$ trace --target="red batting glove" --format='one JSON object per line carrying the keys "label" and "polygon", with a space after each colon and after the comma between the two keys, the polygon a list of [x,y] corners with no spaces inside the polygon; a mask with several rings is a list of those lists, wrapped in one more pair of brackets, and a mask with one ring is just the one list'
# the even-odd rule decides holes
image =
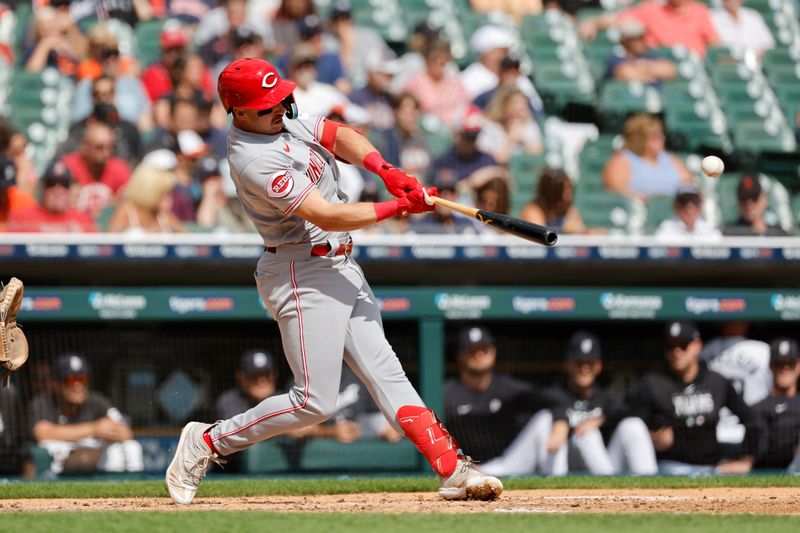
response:
{"label": "red batting glove", "polygon": [[378,152],[371,152],[365,156],[363,163],[365,168],[378,175],[383,181],[388,191],[394,196],[400,198],[412,191],[421,189],[423,186],[412,176],[398,169],[385,161]]}
{"label": "red batting glove", "polygon": [[[415,214],[433,211],[436,205],[432,204],[428,204],[425,200],[425,196],[422,188],[411,191],[412,192],[395,200],[373,204],[375,210],[377,222],[396,216],[404,217],[410,214]],[[438,196],[438,190],[434,187],[423,189],[430,196]]]}

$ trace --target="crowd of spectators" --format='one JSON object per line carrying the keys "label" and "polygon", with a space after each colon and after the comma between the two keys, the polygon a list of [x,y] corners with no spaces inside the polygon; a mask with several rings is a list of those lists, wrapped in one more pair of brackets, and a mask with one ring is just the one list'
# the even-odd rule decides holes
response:
{"label": "crowd of spectators", "polygon": [[[227,118],[215,92],[215,78],[228,62],[241,57],[266,57],[297,84],[295,96],[301,112],[324,115],[352,125],[367,134],[389,161],[464,203],[488,203],[502,210],[525,208],[512,214],[571,233],[595,232],[584,225],[574,201],[577,179],[556,168],[544,168],[535,196],[511,201],[517,187],[510,169],[515,158],[544,155],[547,108],[520,56],[520,38],[507,28],[488,22],[467,36],[469,55],[457,59],[443,29],[426,20],[417,25],[406,43],[387,43],[375,29],[357,24],[348,0],[336,0],[322,12],[312,0],[217,0],[180,2],[76,0],[38,0],[20,51],[8,44],[8,62],[33,73],[52,67],[76,82],[67,139],[57,147],[51,161],[37,172],[28,155],[26,136],[5,119],[0,125],[3,178],[0,182],[0,231],[124,231],[171,233],[194,231],[244,232],[253,230],[238,206],[225,161]],[[589,42],[601,31],[616,27],[621,47],[608,58],[603,78],[658,87],[679,75],[673,60],[653,54],[652,48],[680,44],[702,56],[711,46],[746,47],[762,54],[776,44],[758,12],[741,6],[743,0],[726,0],[713,11],[695,0],[645,1],[618,12],[583,18],[576,22],[581,37]],[[647,202],[655,196],[674,196],[676,208],[687,205],[678,190],[697,179],[666,147],[666,135],[659,118],[641,114],[628,119],[620,132],[624,145],[610,157],[601,177],[608,191]],[[521,24],[525,16],[556,8],[572,18],[584,7],[599,7],[599,2],[545,2],[471,1],[471,8],[480,13],[502,11]],[[385,224],[378,231],[467,232],[494,231],[439,210],[422,221]],[[342,188],[350,201],[378,199],[386,195],[368,172],[341,164]],[[136,24],[156,18],[165,20],[158,38],[158,59],[143,65],[135,54]],[[762,224],[751,223],[752,234],[775,234]],[[749,215],[741,214],[738,234],[745,234]]]}

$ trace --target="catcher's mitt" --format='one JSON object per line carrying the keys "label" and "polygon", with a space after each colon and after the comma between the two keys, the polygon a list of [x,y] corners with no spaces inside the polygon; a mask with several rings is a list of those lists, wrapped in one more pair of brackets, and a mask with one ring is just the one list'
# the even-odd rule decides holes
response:
{"label": "catcher's mitt", "polygon": [[10,282],[4,286],[0,295],[0,374],[0,384],[7,387],[10,377],[10,373],[19,369],[28,360],[28,343],[24,334],[15,321],[21,306],[23,294],[23,282],[16,278],[11,278]]}

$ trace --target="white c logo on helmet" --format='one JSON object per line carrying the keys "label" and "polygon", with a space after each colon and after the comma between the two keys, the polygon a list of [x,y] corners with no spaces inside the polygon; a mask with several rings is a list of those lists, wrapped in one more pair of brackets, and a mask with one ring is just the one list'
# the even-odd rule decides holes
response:
{"label": "white c logo on helmet", "polygon": [[278,80],[276,73],[272,72],[268,72],[263,76],[262,81],[262,88],[266,88],[268,89],[272,88],[277,84]]}

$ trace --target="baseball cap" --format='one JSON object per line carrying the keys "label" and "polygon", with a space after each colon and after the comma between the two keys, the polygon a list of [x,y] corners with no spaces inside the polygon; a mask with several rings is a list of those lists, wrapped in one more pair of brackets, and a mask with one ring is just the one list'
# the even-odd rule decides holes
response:
{"label": "baseball cap", "polygon": [[349,0],[336,0],[333,4],[331,8],[330,15],[330,19],[334,21],[351,18],[352,7]]}
{"label": "baseball cap", "polygon": [[92,113],[92,118],[109,125],[115,125],[119,123],[121,119],[118,111],[115,105],[107,103],[96,103]]}
{"label": "baseball cap", "polygon": [[737,197],[739,201],[754,200],[758,199],[762,192],[762,188],[758,179],[755,177],[748,175],[744,175],[740,181],[737,188]]}
{"label": "baseball cap", "polygon": [[141,162],[141,164],[165,170],[174,170],[177,166],[177,159],[175,153],[171,150],[165,148],[161,148],[152,151],[145,155]]}
{"label": "baseball cap", "polygon": [[190,158],[197,158],[205,154],[209,150],[207,145],[196,131],[192,130],[182,130],[178,132],[177,137],[178,146],[181,154]]}
{"label": "baseball cap", "polygon": [[66,187],[71,186],[74,181],[74,178],[68,167],[62,161],[57,161],[47,169],[41,179],[43,189],[58,185],[62,185]]}
{"label": "baseball cap", "polygon": [[773,340],[770,345],[770,364],[782,363],[786,362],[791,363],[796,362],[800,359],[800,355],[797,342],[793,339],[786,337],[780,337]]}
{"label": "baseball cap", "polygon": [[502,48],[510,48],[515,43],[512,34],[505,29],[494,25],[485,25],[478,29],[473,35],[470,41],[470,46],[476,53],[481,54],[493,49]]}
{"label": "baseball cap", "polygon": [[566,351],[565,356],[567,360],[577,360],[582,361],[593,360],[600,360],[602,357],[599,339],[594,335],[586,331],[577,331],[570,338]]}
{"label": "baseball cap", "polygon": [[90,375],[90,368],[88,363],[84,357],[76,353],[64,353],[58,357],[55,365],[54,372],[55,376],[59,379],[63,379],[71,376],[82,375]]}
{"label": "baseball cap", "polygon": [[261,37],[257,32],[246,26],[243,25],[236,28],[231,35],[231,42],[233,47],[237,48],[246,44],[252,44],[257,42]]}
{"label": "baseball cap", "polygon": [[436,24],[427,18],[426,20],[421,21],[414,26],[413,33],[421,35],[427,39],[431,39],[435,38],[439,36],[441,31],[441,26]]}
{"label": "baseball cap", "polygon": [[483,119],[481,110],[477,106],[471,105],[466,107],[459,121],[456,123],[455,132],[470,135],[477,135],[481,131],[483,124]]}
{"label": "baseball cap", "polygon": [[474,326],[461,330],[459,337],[459,352],[465,352],[477,346],[495,346],[495,340],[489,331],[485,327],[479,326]]}
{"label": "baseball cap", "polygon": [[620,39],[630,39],[642,37],[645,33],[645,28],[638,20],[628,19],[621,23],[618,27]]}
{"label": "baseball cap", "polygon": [[201,182],[211,177],[221,177],[221,174],[218,161],[213,156],[202,156],[197,162],[193,176],[196,181]]}
{"label": "baseball cap", "polygon": [[0,187],[9,187],[15,185],[16,181],[16,167],[13,161],[4,155],[0,155]]}
{"label": "baseball cap", "polygon": [[295,66],[307,63],[316,63],[318,57],[316,53],[310,45],[301,43],[296,45],[290,57],[290,65]]}
{"label": "baseball cap", "polygon": [[314,36],[323,32],[321,19],[316,15],[311,14],[304,17],[298,21],[298,29],[301,39],[306,40]]}
{"label": "baseball cap", "polygon": [[271,354],[265,350],[259,349],[253,349],[244,352],[241,357],[241,371],[249,375],[262,372],[270,372],[275,370],[276,368],[274,360]]}
{"label": "baseball cap", "polygon": [[700,204],[702,201],[701,190],[693,183],[683,183],[678,188],[675,195],[675,201],[680,204],[684,205],[688,203],[695,203]]}
{"label": "baseball cap", "polygon": [[163,30],[160,35],[160,44],[162,49],[165,49],[177,47],[185,47],[188,43],[188,39],[183,29],[177,25]]}
{"label": "baseball cap", "polygon": [[666,334],[666,341],[668,345],[676,345],[685,344],[701,338],[699,331],[694,323],[689,321],[673,321],[668,323],[665,330]]}

